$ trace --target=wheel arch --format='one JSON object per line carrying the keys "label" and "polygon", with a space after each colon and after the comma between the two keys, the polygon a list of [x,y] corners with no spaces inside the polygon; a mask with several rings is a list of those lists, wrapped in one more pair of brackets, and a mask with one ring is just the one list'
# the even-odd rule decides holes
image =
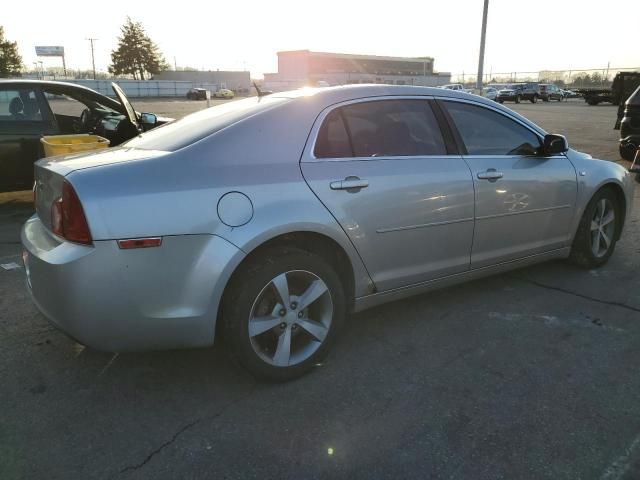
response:
{"label": "wheel arch", "polygon": [[602,185],[594,194],[604,189],[609,189],[615,193],[619,208],[621,209],[621,220],[616,226],[616,234],[615,236],[616,240],[619,240],[623,231],[626,218],[627,210],[627,201],[624,190],[621,185],[615,182],[611,181]]}
{"label": "wheel arch", "polygon": [[[353,263],[357,262],[337,240],[326,234],[313,230],[292,230],[283,232],[277,232],[263,239],[249,249],[245,249],[246,254],[240,263],[236,265],[226,283],[219,301],[216,324],[216,337],[220,334],[224,323],[222,319],[222,308],[225,296],[232,287],[237,274],[245,266],[270,250],[287,247],[301,249],[319,255],[329,263],[336,271],[343,283],[349,312],[353,310],[358,290],[362,288],[359,284],[363,281],[361,268]],[[373,290],[373,284],[367,274],[368,281],[367,290]]]}

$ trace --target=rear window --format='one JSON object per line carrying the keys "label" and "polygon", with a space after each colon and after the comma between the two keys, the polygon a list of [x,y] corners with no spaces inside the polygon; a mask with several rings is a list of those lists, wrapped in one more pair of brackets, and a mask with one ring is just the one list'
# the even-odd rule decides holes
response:
{"label": "rear window", "polygon": [[194,143],[226,127],[243,119],[291,101],[287,98],[275,97],[253,97],[216,106],[194,113],[174,122],[167,124],[144,133],[123,144],[128,147],[153,150],[170,151],[175,151]]}

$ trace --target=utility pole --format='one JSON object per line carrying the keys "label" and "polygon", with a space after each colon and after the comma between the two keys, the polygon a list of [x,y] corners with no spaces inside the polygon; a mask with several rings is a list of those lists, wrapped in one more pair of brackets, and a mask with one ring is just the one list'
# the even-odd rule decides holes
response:
{"label": "utility pole", "polygon": [[87,38],[86,40],[90,41],[91,49],[92,62],[93,72],[93,79],[96,80],[95,58],[94,55],[94,41],[95,41],[99,40],[96,38]]}
{"label": "utility pole", "polygon": [[484,61],[485,47],[486,31],[489,0],[484,0],[484,5],[482,25],[480,46],[479,61],[476,88],[481,90],[483,85],[483,75]]}
{"label": "utility pole", "polygon": [[174,58],[174,71],[177,71],[177,60],[175,55]]}

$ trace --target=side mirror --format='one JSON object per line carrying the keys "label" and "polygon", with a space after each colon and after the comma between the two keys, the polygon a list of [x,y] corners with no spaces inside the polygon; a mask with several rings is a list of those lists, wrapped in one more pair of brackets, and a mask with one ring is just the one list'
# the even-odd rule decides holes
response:
{"label": "side mirror", "polygon": [[564,153],[568,151],[569,147],[566,139],[563,135],[555,134],[546,134],[543,141],[542,154],[548,156]]}
{"label": "side mirror", "polygon": [[143,124],[148,125],[155,126],[157,122],[157,117],[155,114],[149,113],[141,113],[140,116],[140,122]]}

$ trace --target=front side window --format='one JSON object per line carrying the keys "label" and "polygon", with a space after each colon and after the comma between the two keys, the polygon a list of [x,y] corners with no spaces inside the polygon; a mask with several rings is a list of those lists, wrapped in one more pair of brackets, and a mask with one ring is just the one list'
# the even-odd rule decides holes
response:
{"label": "front side window", "polygon": [[25,121],[41,121],[42,117],[37,99],[34,91],[29,89],[17,89],[13,90],[0,90],[0,121],[22,122]]}
{"label": "front side window", "polygon": [[[56,117],[61,116],[72,117],[79,118],[84,110],[88,108],[88,106],[76,99],[64,94],[57,94],[49,98],[49,104],[53,113]],[[45,93],[49,95],[49,91]]]}
{"label": "front side window", "polygon": [[[428,103],[423,100],[381,100],[354,104],[338,108],[327,117],[319,132],[315,153],[317,158],[325,158],[334,156],[333,152],[350,153],[342,156],[351,156],[351,148],[355,157],[423,156],[428,155],[446,155],[445,144],[436,119]],[[332,141],[331,145],[326,143]]]}
{"label": "front side window", "polygon": [[443,102],[447,109],[460,135],[469,155],[535,155],[540,147],[540,139],[533,132],[506,116],[487,108],[458,102]]}

